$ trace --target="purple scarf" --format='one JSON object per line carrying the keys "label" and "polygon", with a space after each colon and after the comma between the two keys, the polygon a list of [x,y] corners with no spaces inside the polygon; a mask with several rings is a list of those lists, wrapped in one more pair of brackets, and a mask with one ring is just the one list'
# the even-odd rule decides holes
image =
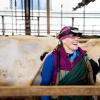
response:
{"label": "purple scarf", "polygon": [[[61,47],[59,48],[60,56],[60,69],[63,70],[67,71],[71,71],[71,70],[74,66],[74,65],[78,63],[81,58],[83,57],[86,52],[87,51],[84,51],[80,48],[78,48],[78,49],[80,53],[78,57],[77,56],[73,62],[70,62],[70,61],[63,47]],[[54,69],[53,73],[52,80],[51,84],[54,85],[56,84],[57,72],[57,51],[55,50],[53,51],[54,59]]]}

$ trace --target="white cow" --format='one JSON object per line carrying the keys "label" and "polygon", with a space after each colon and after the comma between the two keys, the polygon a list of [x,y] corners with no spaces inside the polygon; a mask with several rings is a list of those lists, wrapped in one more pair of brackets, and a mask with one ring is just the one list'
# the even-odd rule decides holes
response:
{"label": "white cow", "polygon": [[[98,64],[98,59],[100,59],[100,39],[89,39],[91,40],[87,40],[89,41],[85,43],[82,45],[81,43],[82,48],[85,49],[86,49],[90,59],[93,59],[99,66],[100,68],[99,62]],[[96,76],[96,84],[99,84],[100,86],[100,71]]]}
{"label": "white cow", "polygon": [[[55,44],[56,46],[57,42],[53,37],[46,38],[44,37],[39,38],[41,37],[25,36],[16,36],[2,37],[1,35],[0,40],[0,85],[15,85],[19,86],[24,85],[29,85],[31,84],[34,77],[38,71],[41,66],[40,56],[45,50],[52,49]],[[53,41],[54,40],[56,41]]]}
{"label": "white cow", "polygon": [[[58,42],[58,40],[53,37],[43,37],[25,36],[13,36],[5,37],[1,36],[0,39],[0,85],[27,85],[31,84],[34,77],[38,71],[41,66],[41,64],[40,57],[43,52],[52,50],[57,44]],[[84,48],[86,49],[89,56],[89,57],[93,59],[97,62],[98,58],[100,58],[100,39],[92,39],[87,42],[88,43],[81,44],[82,48]],[[98,73],[97,78],[98,79],[97,82],[99,80],[98,76],[100,75]]]}

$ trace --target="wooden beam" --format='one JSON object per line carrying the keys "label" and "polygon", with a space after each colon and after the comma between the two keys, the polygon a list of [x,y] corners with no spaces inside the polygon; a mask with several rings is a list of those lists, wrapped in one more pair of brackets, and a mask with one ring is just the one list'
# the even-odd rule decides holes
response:
{"label": "wooden beam", "polygon": [[9,96],[7,97],[18,96],[38,96],[49,95],[49,96],[53,95],[57,96],[72,95],[76,96],[78,95],[82,95],[86,96],[93,95],[97,96],[95,95],[100,95],[100,86],[34,86],[22,87],[6,86],[2,87],[1,85],[0,90],[0,97]]}

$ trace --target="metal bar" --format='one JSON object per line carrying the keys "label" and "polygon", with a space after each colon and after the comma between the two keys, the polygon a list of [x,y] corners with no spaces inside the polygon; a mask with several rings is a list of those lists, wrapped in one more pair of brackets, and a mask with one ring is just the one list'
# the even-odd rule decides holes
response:
{"label": "metal bar", "polygon": [[61,3],[61,29],[63,25],[63,12],[62,7],[63,9],[63,5]]}
{"label": "metal bar", "polygon": [[74,17],[72,17],[72,28],[74,25]]}
{"label": "metal bar", "polygon": [[21,0],[21,5],[22,9],[21,7],[22,11],[22,16],[21,16],[23,20],[24,13],[23,9],[24,10],[23,4],[24,2],[25,1]]}
{"label": "metal bar", "polygon": [[47,34],[50,34],[50,0],[47,0]]}
{"label": "metal bar", "polygon": [[83,32],[85,35],[85,7],[84,5],[83,17]]}
{"label": "metal bar", "polygon": [[25,34],[27,35],[31,35],[30,20],[30,0],[24,0],[25,10]]}
{"label": "metal bar", "polygon": [[2,34],[5,35],[5,31],[4,20],[4,16],[2,16]]}
{"label": "metal bar", "polygon": [[33,0],[32,1],[31,3],[32,7],[32,21],[33,19],[34,15],[33,17],[34,14],[34,11]]}
{"label": "metal bar", "polygon": [[37,4],[38,2],[38,13],[37,22],[38,27],[37,32],[39,37],[40,33],[40,0],[38,0]]}
{"label": "metal bar", "polygon": [[0,87],[0,97],[9,96],[9,97],[16,96],[42,96],[46,95],[50,96],[54,95],[55,96],[66,96],[64,95],[68,96],[66,95],[71,96],[69,95],[73,96],[71,95],[77,96],[81,95],[82,96],[89,96],[93,95],[98,96],[100,95],[100,86],[29,86],[21,87],[7,86],[3,86],[5,87]]}
{"label": "metal bar", "polygon": [[17,4],[16,0],[15,0],[15,13],[16,25],[16,35],[17,33],[17,11],[16,10],[17,10],[16,6],[17,8]]}
{"label": "metal bar", "polygon": [[13,3],[12,5],[13,0],[10,1],[11,5],[10,3],[11,8],[11,12],[12,20],[12,35],[14,35],[13,28],[13,11],[14,13],[13,8]]}

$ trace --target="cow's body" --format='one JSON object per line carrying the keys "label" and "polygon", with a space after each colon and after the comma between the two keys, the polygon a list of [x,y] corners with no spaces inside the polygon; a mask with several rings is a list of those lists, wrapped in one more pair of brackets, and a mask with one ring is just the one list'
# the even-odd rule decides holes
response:
{"label": "cow's body", "polygon": [[[0,85],[23,85],[21,86],[25,85],[29,85],[31,84],[34,77],[39,69],[41,65],[40,56],[47,48],[54,48],[51,45],[50,41],[52,40],[41,37],[42,38],[37,37],[27,36],[13,36],[9,37],[0,37]],[[51,43],[56,44],[56,41],[53,42]]]}

